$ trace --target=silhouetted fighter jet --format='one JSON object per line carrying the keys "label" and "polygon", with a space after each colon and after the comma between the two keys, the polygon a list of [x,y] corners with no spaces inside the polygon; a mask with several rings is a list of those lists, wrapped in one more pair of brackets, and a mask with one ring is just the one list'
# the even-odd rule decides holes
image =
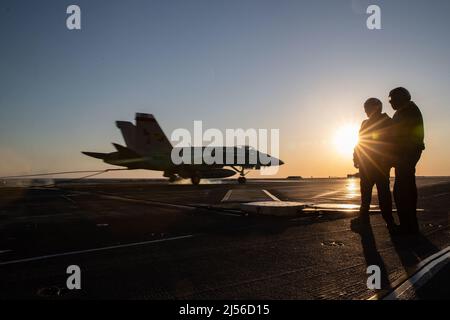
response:
{"label": "silhouetted fighter jet", "polygon": [[[130,122],[122,121],[116,121],[117,127],[121,130],[126,146],[113,143],[116,152],[107,153],[81,152],[84,154],[102,160],[106,163],[131,169],[144,169],[164,172],[164,177],[168,177],[172,182],[180,178],[189,179],[197,186],[202,178],[227,178],[239,173],[238,182],[242,184],[246,182],[245,176],[251,168],[258,170],[262,167],[284,165],[283,161],[248,146],[236,147],[208,147],[212,150],[212,155],[217,152],[222,152],[223,163],[206,164],[203,157],[198,165],[192,160],[188,163],[174,164],[171,156],[174,149],[153,115],[149,114],[136,113],[136,125]],[[181,155],[189,150],[193,160],[193,156],[198,153],[202,154],[206,147],[190,147],[177,150]]]}

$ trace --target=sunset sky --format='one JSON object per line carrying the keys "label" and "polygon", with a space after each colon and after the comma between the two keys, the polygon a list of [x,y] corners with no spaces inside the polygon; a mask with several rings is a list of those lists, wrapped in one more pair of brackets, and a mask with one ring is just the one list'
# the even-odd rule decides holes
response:
{"label": "sunset sky", "polygon": [[[335,136],[344,128],[357,128],[365,116],[362,105],[366,99],[373,96],[382,99],[387,114],[394,115],[386,97],[393,87],[407,87],[425,117],[426,150],[418,166],[418,175],[450,175],[450,61],[449,21],[450,1],[400,0],[393,1],[337,0],[257,0],[61,1],[37,1],[3,0],[0,5],[0,143],[0,176],[41,172],[101,169],[110,167],[97,160],[82,155],[81,151],[113,152],[112,142],[123,143],[120,131],[115,127],[114,120],[133,121],[135,112],[153,113],[167,135],[177,128],[193,129],[193,120],[202,120],[205,128],[249,128],[280,129],[280,157],[285,163],[277,176],[343,176],[354,171],[351,152],[340,152]],[[80,5],[82,13],[82,31],[69,31],[66,27],[66,7],[71,4]],[[370,3],[380,5],[382,12],[382,30],[367,30],[365,10]],[[161,177],[159,172],[137,171],[108,175],[119,177]]]}

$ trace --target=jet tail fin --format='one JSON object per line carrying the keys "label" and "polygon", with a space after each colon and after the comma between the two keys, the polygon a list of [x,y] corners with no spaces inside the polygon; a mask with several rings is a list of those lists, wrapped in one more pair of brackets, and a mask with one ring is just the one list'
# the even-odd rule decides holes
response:
{"label": "jet tail fin", "polygon": [[153,114],[136,113],[136,131],[134,144],[135,146],[134,150],[138,152],[139,154],[146,155],[154,153],[170,154],[172,147],[170,142],[159,125]]}
{"label": "jet tail fin", "polygon": [[121,130],[127,149],[141,155],[146,155],[154,153],[159,153],[168,154],[172,151],[172,146],[170,142],[159,125],[155,118],[152,114],[136,113],[136,125],[126,121],[116,121],[116,125]]}
{"label": "jet tail fin", "polygon": [[124,121],[116,121],[116,126],[120,129],[126,145],[129,148],[135,150],[136,148],[135,139],[136,141],[136,126],[130,122]]}

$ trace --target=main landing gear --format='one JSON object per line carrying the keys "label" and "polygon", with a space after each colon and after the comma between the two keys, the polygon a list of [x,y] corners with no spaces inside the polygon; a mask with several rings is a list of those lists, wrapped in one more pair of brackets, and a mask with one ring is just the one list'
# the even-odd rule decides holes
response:
{"label": "main landing gear", "polygon": [[240,170],[233,166],[230,167],[235,171],[240,174],[240,176],[237,180],[239,184],[245,184],[247,180],[245,176],[249,173],[248,172],[246,173],[245,174],[244,167],[241,167],[241,170]]}
{"label": "main landing gear", "polygon": [[191,183],[194,185],[199,185],[201,178],[198,176],[195,175],[191,177]]}

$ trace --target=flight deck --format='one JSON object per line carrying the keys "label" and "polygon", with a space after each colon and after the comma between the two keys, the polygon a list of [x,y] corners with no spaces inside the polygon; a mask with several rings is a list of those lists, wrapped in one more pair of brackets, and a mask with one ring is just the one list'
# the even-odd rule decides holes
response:
{"label": "flight deck", "polygon": [[[385,297],[415,272],[419,263],[449,246],[450,178],[418,178],[419,198],[419,219],[422,236],[412,239],[390,237],[380,214],[374,193],[370,227],[358,220],[359,179],[249,180],[246,185],[239,185],[233,180],[204,181],[198,186],[149,180],[88,180],[78,183],[58,183],[52,187],[16,187],[6,185],[0,189],[0,298],[63,299],[119,298],[132,299],[365,299]],[[308,204],[304,209],[285,217],[249,213],[242,210],[242,204],[255,201],[270,202],[295,202]],[[66,269],[70,264],[79,266],[82,273],[82,290],[66,289]],[[370,264],[380,266],[382,274],[382,290],[372,290],[367,287],[367,268]],[[449,296],[448,287],[430,291],[425,288],[415,292],[415,298],[430,298],[429,293]],[[438,286],[439,282],[434,281],[429,285]]]}

